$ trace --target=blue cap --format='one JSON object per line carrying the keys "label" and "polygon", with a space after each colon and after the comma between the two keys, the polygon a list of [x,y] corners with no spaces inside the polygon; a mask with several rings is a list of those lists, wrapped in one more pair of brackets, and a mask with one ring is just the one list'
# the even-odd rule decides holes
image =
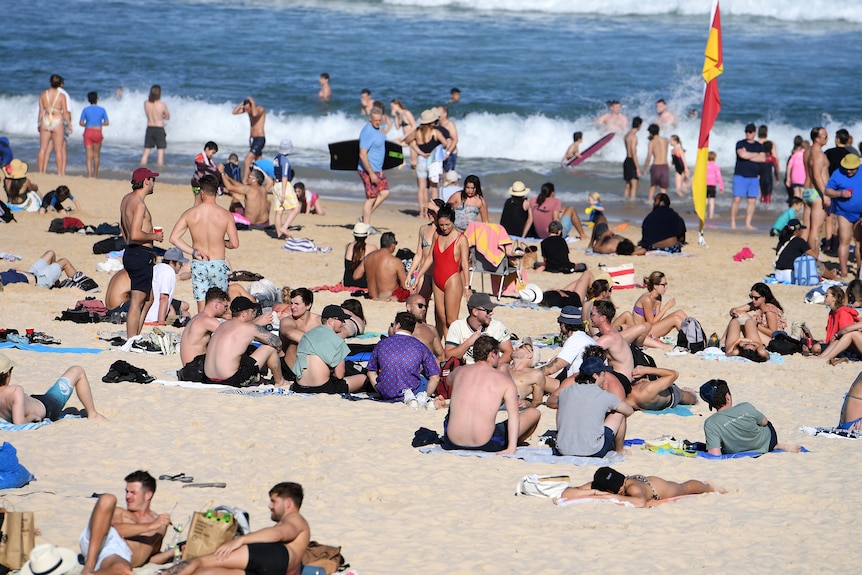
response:
{"label": "blue cap", "polygon": [[604,363],[599,357],[590,357],[585,359],[584,359],[579,369],[580,373],[587,375],[594,375],[603,372],[608,372],[613,371],[611,367],[604,364]]}

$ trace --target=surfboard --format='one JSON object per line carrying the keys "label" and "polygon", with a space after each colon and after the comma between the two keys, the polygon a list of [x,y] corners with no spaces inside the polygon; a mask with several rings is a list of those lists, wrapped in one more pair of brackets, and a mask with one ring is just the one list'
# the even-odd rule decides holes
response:
{"label": "surfboard", "polygon": [[[337,171],[357,171],[359,163],[359,140],[352,140],[333,143],[328,144],[330,154],[330,169]],[[385,154],[383,166],[383,171],[400,166],[404,161],[403,147],[389,140],[385,141]]]}
{"label": "surfboard", "polygon": [[569,161],[566,166],[570,168],[578,165],[587,159],[603,147],[615,137],[615,133],[611,132],[604,136],[581,153],[581,155]]}

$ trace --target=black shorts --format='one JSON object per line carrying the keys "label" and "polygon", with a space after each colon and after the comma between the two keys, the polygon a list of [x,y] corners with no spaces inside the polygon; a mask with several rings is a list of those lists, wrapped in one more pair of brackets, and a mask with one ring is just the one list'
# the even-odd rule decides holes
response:
{"label": "black shorts", "polygon": [[298,393],[321,394],[342,394],[349,393],[349,387],[346,380],[337,378],[333,375],[331,375],[329,380],[325,383],[319,386],[314,386],[310,387],[301,385],[297,382],[294,382],[291,386],[290,390]]}
{"label": "black shorts", "polygon": [[58,421],[61,417],[64,406],[57,399],[57,398],[47,394],[41,395],[31,395],[31,398],[35,399],[44,405],[46,412],[45,419],[52,421]]}
{"label": "black shorts", "polygon": [[144,147],[148,149],[156,148],[161,149],[166,149],[166,134],[163,127],[156,127],[148,126],[146,130]]}
{"label": "black shorts", "polygon": [[633,157],[627,157],[623,163],[623,177],[624,181],[637,180],[638,178],[637,173],[637,169]]}
{"label": "black shorts", "polygon": [[122,263],[129,275],[130,280],[131,290],[138,291],[148,294],[152,291],[153,271],[153,267],[155,263],[155,255],[152,249],[138,244],[130,244],[125,247]]}
{"label": "black shorts", "polygon": [[778,443],[777,433],[772,423],[768,421],[766,426],[769,428],[771,436],[768,451],[771,452],[775,449]]}
{"label": "black shorts", "polygon": [[557,290],[550,290],[545,292],[541,304],[542,306],[551,307],[557,307],[561,308],[567,306],[582,307],[582,302],[579,294],[573,291]]}
{"label": "black shorts", "polygon": [[245,572],[249,575],[283,575],[287,572],[289,565],[289,552],[286,546],[282,543],[247,543],[248,560]]}
{"label": "black shorts", "polygon": [[249,142],[250,152],[256,157],[261,157],[263,149],[265,145],[265,137],[250,137]]}
{"label": "black shorts", "polygon": [[717,190],[716,191],[716,186],[707,186],[706,189],[706,197],[709,198],[715,198]]}
{"label": "black shorts", "polygon": [[178,371],[177,376],[180,381],[205,382],[204,370],[205,354],[202,354],[197,356],[185,365]]}
{"label": "black shorts", "polygon": [[204,374],[205,383],[219,384],[237,387],[247,387],[257,382],[259,378],[260,371],[254,358],[247,355],[240,356],[240,364],[237,372],[230,377],[223,380],[214,379]]}

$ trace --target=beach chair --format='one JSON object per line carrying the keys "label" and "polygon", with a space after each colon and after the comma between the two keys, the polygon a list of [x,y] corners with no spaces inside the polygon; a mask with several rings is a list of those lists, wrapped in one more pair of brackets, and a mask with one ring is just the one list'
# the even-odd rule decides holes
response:
{"label": "beach chair", "polygon": [[[491,276],[491,285],[496,294],[498,301],[502,294],[507,278],[513,275],[517,275],[517,280],[522,283],[520,266],[521,260],[512,257],[513,242],[504,228],[497,224],[486,224],[482,222],[472,222],[464,233],[470,247],[470,271],[469,284],[472,289],[475,274],[479,274],[481,278],[481,290],[485,292],[484,281],[484,275]],[[498,282],[496,290],[493,286]]]}

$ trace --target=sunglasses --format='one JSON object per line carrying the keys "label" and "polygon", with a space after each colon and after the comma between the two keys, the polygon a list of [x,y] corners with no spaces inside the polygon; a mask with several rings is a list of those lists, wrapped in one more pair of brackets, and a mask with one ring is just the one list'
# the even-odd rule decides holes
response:
{"label": "sunglasses", "polygon": [[749,296],[751,300],[755,300],[762,299],[763,297],[763,296],[756,294],[752,295],[751,293]]}
{"label": "sunglasses", "polygon": [[418,303],[416,304],[415,304],[418,308],[423,309],[428,307],[429,306],[425,303]]}

